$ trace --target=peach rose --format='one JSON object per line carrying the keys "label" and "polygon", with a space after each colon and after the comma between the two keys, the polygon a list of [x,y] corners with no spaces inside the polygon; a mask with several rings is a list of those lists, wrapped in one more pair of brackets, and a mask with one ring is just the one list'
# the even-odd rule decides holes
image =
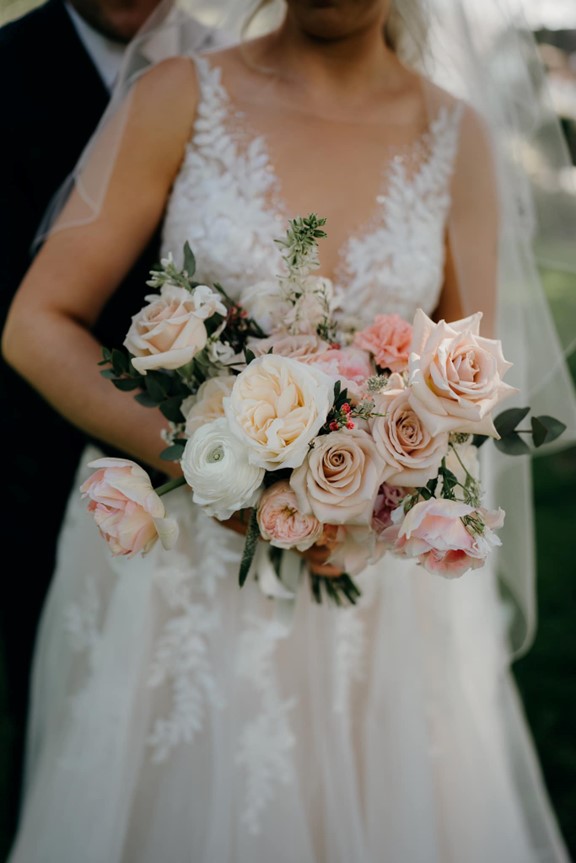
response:
{"label": "peach rose", "polygon": [[379,368],[388,369],[393,372],[401,372],[407,368],[412,337],[412,326],[398,315],[377,315],[372,325],[355,334],[354,344],[358,347],[368,351],[374,356],[375,361]]}
{"label": "peach rose", "polygon": [[230,394],[235,381],[235,375],[212,377],[202,383],[195,396],[185,400],[182,405],[183,413],[186,409],[186,420],[185,433],[188,438],[201,426],[224,415],[223,399]]}
{"label": "peach rose", "polygon": [[295,548],[302,552],[311,547],[321,536],[323,532],[323,526],[312,514],[304,515],[299,512],[295,494],[287,480],[283,480],[269,487],[262,495],[257,512],[258,523],[262,537],[273,546],[284,549]]}
{"label": "peach rose", "polygon": [[89,499],[88,510],[93,516],[100,532],[114,555],[131,557],[139,553],[146,554],[159,538],[165,548],[173,547],[178,535],[178,526],[174,520],[166,517],[164,504],[153,488],[149,477],[145,470],[130,460],[119,458],[102,458],[90,462],[88,466],[97,469],[80,487],[81,497]]}
{"label": "peach rose", "polygon": [[291,358],[270,354],[255,359],[237,376],[230,396],[224,399],[225,412],[232,430],[247,447],[251,463],[269,470],[298,467],[304,459],[310,443],[320,430],[333,403],[333,381],[320,371]]}
{"label": "peach rose", "polygon": [[448,431],[462,431],[498,437],[492,418],[492,411],[498,403],[517,390],[503,381],[502,377],[512,365],[504,359],[500,341],[479,337],[480,312],[451,324],[441,321],[436,325],[420,308],[415,314],[412,347],[409,362],[410,403],[432,435]]}
{"label": "peach rose", "polygon": [[142,374],[155,369],[178,369],[190,362],[196,354],[206,346],[208,336],[204,320],[215,313],[226,315],[226,309],[218,295],[206,286],[200,285],[192,292],[167,282],[159,293],[145,297],[148,303],[135,316],[123,344],[133,356],[132,364],[136,370]]}
{"label": "peach rose", "polygon": [[342,431],[335,431],[317,438],[301,466],[292,472],[290,483],[296,494],[299,510],[304,513],[313,513],[321,522],[329,524],[370,524],[374,503],[382,478],[383,464],[372,438],[366,431],[357,429]]}
{"label": "peach rose", "polygon": [[402,512],[395,511],[393,519],[397,523],[384,531],[383,538],[394,539],[391,551],[402,556],[418,558],[419,562],[430,572],[451,578],[460,576],[468,570],[482,567],[490,551],[501,543],[494,530],[503,526],[504,510],[491,511],[481,508],[476,508],[459,501],[432,498],[418,503],[408,511],[401,522]]}
{"label": "peach rose", "polygon": [[370,427],[378,452],[386,464],[384,479],[395,486],[421,486],[437,474],[441,462],[448,450],[448,433],[444,432],[432,436],[411,405],[409,389],[405,387],[402,377],[395,373],[390,377],[387,388],[374,396],[374,410],[383,416],[374,416],[370,421]]}
{"label": "peach rose", "polygon": [[335,566],[351,576],[357,575],[377,559],[374,533],[370,528],[360,525],[325,525],[323,534],[318,543],[327,547],[331,552],[326,562]]}

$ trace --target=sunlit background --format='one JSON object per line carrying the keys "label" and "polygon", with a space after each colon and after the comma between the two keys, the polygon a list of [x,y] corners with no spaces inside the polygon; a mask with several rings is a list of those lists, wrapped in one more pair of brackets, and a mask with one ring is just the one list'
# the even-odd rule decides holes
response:
{"label": "sunlit background", "polygon": [[[576,448],[557,455],[538,458],[533,465],[537,523],[539,627],[535,643],[528,655],[517,662],[514,669],[537,748],[548,789],[571,854],[576,859],[576,748],[574,741],[576,722],[576,691],[573,686],[576,657],[575,619],[576,545],[573,539],[576,522]],[[573,164],[569,180],[576,186],[576,0],[508,0],[525,18],[536,38],[546,70],[550,96],[563,128],[566,142]],[[546,289],[562,327],[576,336],[576,316],[575,311],[576,275],[554,268],[554,250],[550,250],[550,263],[542,271]],[[12,731],[4,707],[3,675],[0,667],[0,859],[5,856],[7,841],[4,801],[10,793],[4,780],[6,772],[2,767],[8,757]],[[0,0],[0,26],[41,4],[37,0]],[[574,253],[576,261],[576,228],[572,227]],[[576,357],[571,357],[572,371],[576,380]],[[484,0],[488,16],[490,5]]]}

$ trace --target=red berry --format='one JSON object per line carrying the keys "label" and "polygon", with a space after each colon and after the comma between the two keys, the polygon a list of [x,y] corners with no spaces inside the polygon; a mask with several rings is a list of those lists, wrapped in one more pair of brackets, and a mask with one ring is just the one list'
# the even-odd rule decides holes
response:
{"label": "red berry", "polygon": [[334,421],[332,421],[331,423],[330,421],[329,427],[331,431],[335,431],[338,430],[339,426],[338,422]]}
{"label": "red berry", "polygon": [[351,412],[351,408],[350,404],[346,402],[342,405],[341,409],[344,413],[348,414]]}
{"label": "red berry", "polygon": [[346,426],[348,429],[352,429],[355,427],[355,423],[353,421],[349,420],[346,425]]}

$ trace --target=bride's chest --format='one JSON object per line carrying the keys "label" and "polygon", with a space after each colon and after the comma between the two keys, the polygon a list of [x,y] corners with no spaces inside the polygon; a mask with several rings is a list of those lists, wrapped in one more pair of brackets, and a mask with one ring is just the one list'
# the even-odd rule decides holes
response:
{"label": "bride's chest", "polygon": [[445,225],[450,202],[449,185],[457,142],[458,108],[441,110],[423,135],[409,149],[382,148],[381,162],[373,160],[377,140],[364,140],[364,159],[354,143],[340,140],[309,156],[302,134],[287,140],[249,133],[240,116],[232,111],[217,68],[200,59],[198,65],[201,94],[195,128],[168,203],[163,232],[163,254],[171,252],[179,262],[185,241],[189,242],[197,259],[197,278],[208,282],[219,281],[232,296],[254,282],[275,277],[282,269],[281,250],[276,240],[284,236],[289,218],[314,212],[326,219],[327,238],[320,243],[321,274],[330,276],[343,293],[345,312],[365,320],[378,313],[396,313],[410,318],[418,305],[430,313],[436,306],[443,281]]}

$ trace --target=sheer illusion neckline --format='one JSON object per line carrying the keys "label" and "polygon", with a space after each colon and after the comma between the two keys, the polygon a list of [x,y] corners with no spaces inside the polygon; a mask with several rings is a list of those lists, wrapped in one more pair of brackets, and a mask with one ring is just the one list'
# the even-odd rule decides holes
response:
{"label": "sheer illusion neckline", "polygon": [[[387,208],[394,179],[404,186],[404,193],[415,196],[434,154],[436,143],[458,108],[458,102],[452,106],[442,104],[424,129],[410,141],[398,146],[392,144],[385,146],[382,162],[377,174],[376,190],[367,217],[346,233],[346,238],[337,250],[335,267],[331,273],[317,273],[326,276],[336,285],[343,285],[348,282],[355,269],[352,260],[353,249],[387,226]],[[267,193],[260,195],[259,205],[263,214],[282,228],[287,225],[289,219],[302,214],[293,212],[283,192],[285,185],[275,166],[267,134],[259,129],[241,108],[223,81],[223,70],[212,58],[205,54],[193,58],[197,71],[201,102],[205,102],[209,91],[217,104],[217,115],[213,117],[213,123],[218,124],[241,154],[258,148],[260,155],[261,168],[268,174]],[[196,121],[188,147],[194,147],[200,131]]]}

